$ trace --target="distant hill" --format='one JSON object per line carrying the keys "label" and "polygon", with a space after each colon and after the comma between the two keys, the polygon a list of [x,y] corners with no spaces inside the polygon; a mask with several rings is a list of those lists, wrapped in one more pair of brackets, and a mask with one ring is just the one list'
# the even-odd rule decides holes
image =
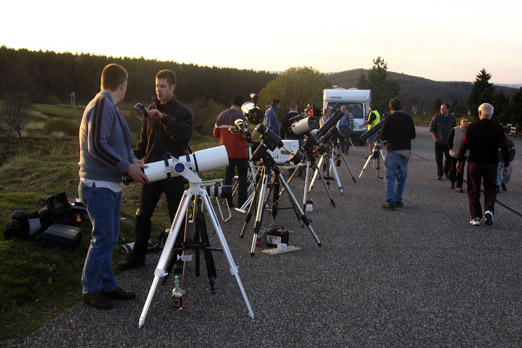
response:
{"label": "distant hill", "polygon": [[[456,100],[467,100],[472,89],[472,82],[462,82],[454,81],[448,82],[434,81],[429,79],[388,71],[388,78],[392,80],[396,80],[400,82],[400,96],[407,96],[414,104],[422,100],[427,101],[431,101],[437,98],[444,102],[451,103]],[[340,87],[347,88],[357,87],[358,82],[360,75],[368,73],[366,69],[356,69],[337,73],[326,74],[329,83]],[[495,91],[502,92],[510,99],[519,89],[500,85],[495,85]]]}

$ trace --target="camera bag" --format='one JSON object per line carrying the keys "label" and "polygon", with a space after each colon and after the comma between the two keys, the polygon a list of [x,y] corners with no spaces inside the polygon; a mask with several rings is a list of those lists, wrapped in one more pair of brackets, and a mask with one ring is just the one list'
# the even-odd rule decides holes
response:
{"label": "camera bag", "polygon": [[43,247],[54,247],[71,248],[73,249],[79,245],[81,240],[81,229],[77,227],[67,225],[59,223],[54,223],[45,230],[42,234],[40,241]]}
{"label": "camera bag", "polygon": [[40,231],[41,226],[40,221],[39,212],[27,213],[20,210],[15,210],[11,215],[11,219],[8,223],[4,234],[5,239],[10,239],[14,237],[25,239],[31,237]]}

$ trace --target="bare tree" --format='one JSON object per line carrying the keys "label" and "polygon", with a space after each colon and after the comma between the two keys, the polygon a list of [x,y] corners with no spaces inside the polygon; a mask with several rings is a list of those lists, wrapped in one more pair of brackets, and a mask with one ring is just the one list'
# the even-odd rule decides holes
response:
{"label": "bare tree", "polygon": [[8,92],[4,93],[3,98],[4,101],[2,110],[0,114],[0,125],[7,134],[6,150],[9,149],[11,138],[14,132],[17,134],[20,140],[22,139],[22,130],[29,121],[30,117],[29,108],[30,110],[30,102],[27,93],[23,91],[17,91],[13,92]]}

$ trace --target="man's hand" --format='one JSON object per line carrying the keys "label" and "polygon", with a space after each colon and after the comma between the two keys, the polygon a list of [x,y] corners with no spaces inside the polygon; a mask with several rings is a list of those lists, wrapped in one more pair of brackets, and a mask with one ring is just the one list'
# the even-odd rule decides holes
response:
{"label": "man's hand", "polygon": [[457,161],[456,168],[458,172],[462,172],[463,168],[463,165],[461,161]]}
{"label": "man's hand", "polygon": [[129,176],[136,182],[142,183],[146,183],[148,180],[147,176],[144,173],[142,169],[147,167],[148,166],[144,164],[142,160],[133,159],[131,164],[129,166],[126,171]]}
{"label": "man's hand", "polygon": [[148,109],[149,116],[151,119],[160,120],[163,116],[163,114],[157,109],[150,109],[149,111]]}
{"label": "man's hand", "polygon": [[505,166],[502,168],[502,177],[504,177],[508,174],[509,168]]}

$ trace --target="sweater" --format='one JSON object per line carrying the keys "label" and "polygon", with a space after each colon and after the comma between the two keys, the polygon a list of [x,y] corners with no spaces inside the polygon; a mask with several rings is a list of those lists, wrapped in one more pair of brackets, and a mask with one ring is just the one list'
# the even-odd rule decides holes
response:
{"label": "sweater", "polygon": [[416,133],[414,124],[412,118],[408,115],[400,111],[395,111],[384,119],[380,133],[380,139],[387,142],[386,146],[388,152],[404,150],[411,150],[411,140],[416,137]]}
{"label": "sweater", "polygon": [[244,159],[249,157],[247,141],[242,136],[236,129],[234,122],[235,120],[240,119],[246,122],[246,119],[241,112],[232,108],[230,108],[223,111],[218,115],[213,131],[213,136],[220,139],[220,145],[224,145],[227,151],[228,158],[233,159]]}
{"label": "sweater", "polygon": [[107,181],[119,183],[122,181],[122,175],[129,166],[132,159],[135,157],[131,150],[132,142],[131,134],[127,123],[120,111],[115,105],[109,92],[107,91],[101,91],[89,103],[84,111],[79,130],[80,158],[79,163],[80,168],[79,175],[82,178],[93,180]]}
{"label": "sweater", "polygon": [[473,163],[488,163],[498,165],[498,150],[500,146],[505,166],[509,166],[509,156],[506,137],[503,128],[498,124],[493,122],[489,119],[485,118],[471,124],[468,128],[463,138],[458,154],[459,160],[463,160],[467,150],[469,150],[468,162]]}

